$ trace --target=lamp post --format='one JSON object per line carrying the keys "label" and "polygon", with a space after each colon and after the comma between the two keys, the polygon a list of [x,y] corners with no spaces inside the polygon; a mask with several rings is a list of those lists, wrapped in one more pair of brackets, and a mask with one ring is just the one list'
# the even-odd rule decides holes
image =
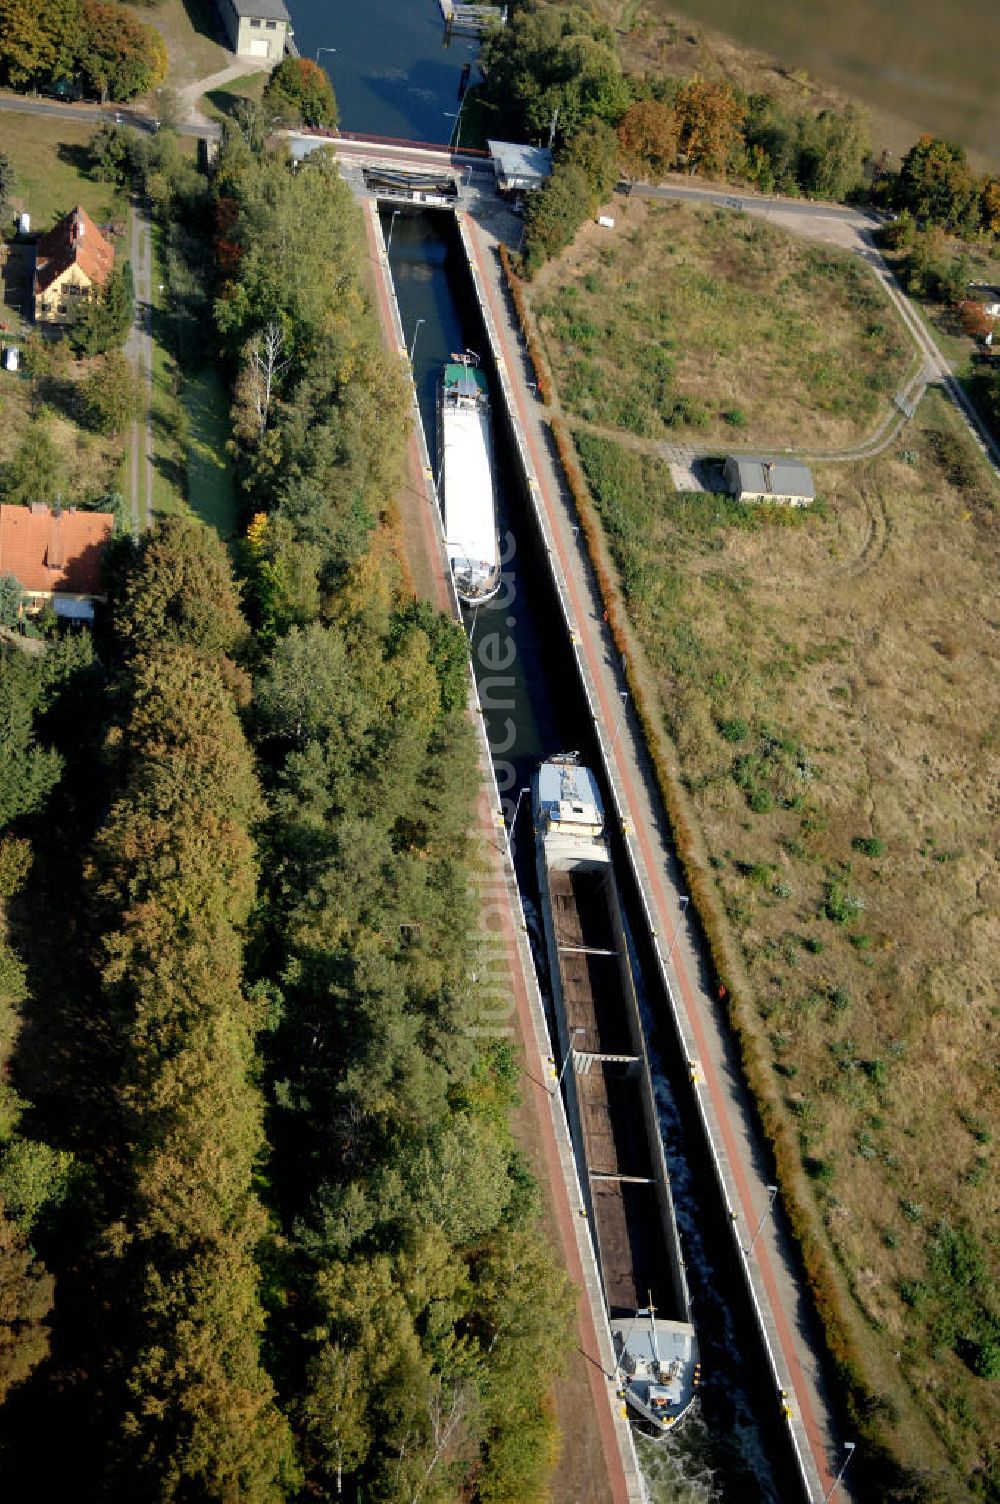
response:
{"label": "lamp post", "polygon": [[768,1204],[761,1216],[749,1246],[745,1251],[747,1255],[751,1254],[760,1233],[766,1221],[772,1210],[778,1191],[778,1185],[768,1185],[766,1189],[768,1194]]}
{"label": "lamp post", "polygon": [[690,899],[688,895],[682,895],[679,899],[679,913],[673,931],[667,952],[667,961],[669,964],[679,933],[680,927],[685,915],[687,907],[690,903]]}
{"label": "lamp post", "polygon": [[625,716],[628,698],[628,691],[619,691],[622,701],[622,705],[609,749],[609,756],[614,750],[617,739],[622,727]]}
{"label": "lamp post", "polygon": [[320,54],[324,52],[328,52],[332,54],[336,53],[337,49],[333,47],[326,47],[324,46],[317,49],[315,62],[319,63]]}
{"label": "lamp post", "polygon": [[409,359],[412,368],[413,363],[415,348],[420,327],[425,323],[425,318],[421,317],[416,322],[409,352]]}
{"label": "lamp post", "polygon": [[841,1467],[824,1497],[824,1504],[828,1504],[844,1475],[856,1449],[856,1443],[848,1441],[844,1443],[846,1455]]}
{"label": "lamp post", "polygon": [[395,221],[398,215],[401,211],[397,208],[392,211],[390,222],[390,228],[386,243],[386,255],[388,256],[391,246],[391,242],[393,234]]}
{"label": "lamp post", "polygon": [[574,1051],[573,1038],[586,1032],[584,1026],[577,1026],[571,1029],[571,1036],[557,1076],[555,1086],[550,1090],[553,1096],[557,1095],[569,1060]]}
{"label": "lamp post", "polygon": [[522,786],[519,790],[513,813],[510,820],[509,828],[512,833],[515,828],[522,800],[530,791],[528,786]]}
{"label": "lamp post", "polygon": [[463,96],[457,112],[444,112],[446,118],[454,119],[455,123],[450,134],[448,145],[450,149],[454,145],[455,151],[459,150],[460,144],[461,121],[465,100],[465,96]]}

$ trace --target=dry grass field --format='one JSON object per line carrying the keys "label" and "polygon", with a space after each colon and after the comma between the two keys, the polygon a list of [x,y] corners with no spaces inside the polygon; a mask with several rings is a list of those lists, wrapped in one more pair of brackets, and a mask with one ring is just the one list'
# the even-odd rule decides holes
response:
{"label": "dry grass field", "polygon": [[[753,1023],[798,1138],[818,1217],[854,1296],[859,1344],[901,1415],[915,1401],[947,1448],[954,1470],[944,1496],[965,1498],[979,1468],[1000,1485],[993,1443],[1000,1432],[1000,1257],[996,1161],[1000,924],[1000,613],[1000,489],[946,402],[931,393],[894,452],[860,466],[819,468],[820,507],[809,512],[742,509],[722,497],[676,495],[662,463],[582,432],[576,438],[681,772],[702,829],[718,893],[746,962],[756,1014]],[[912,1464],[930,1463],[903,1419],[898,1442]]]}
{"label": "dry grass field", "polygon": [[911,360],[910,344],[875,279],[857,258],[808,244],[761,220],[678,203],[654,205],[631,201],[614,231],[587,229],[567,255],[545,266],[531,287],[531,300],[566,411],[591,423],[659,439],[706,443],[826,448],[856,441],[877,426]]}

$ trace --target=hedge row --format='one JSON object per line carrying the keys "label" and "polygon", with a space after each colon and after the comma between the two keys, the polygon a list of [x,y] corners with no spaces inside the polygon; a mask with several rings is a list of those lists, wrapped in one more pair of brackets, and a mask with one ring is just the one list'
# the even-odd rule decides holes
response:
{"label": "hedge row", "polygon": [[923,1485],[903,1475],[882,1422],[893,1419],[891,1405],[873,1392],[863,1375],[861,1357],[851,1333],[838,1282],[830,1266],[830,1251],[815,1226],[816,1210],[805,1183],[797,1139],[775,1090],[770,1061],[752,1024],[753,1014],[741,958],[720,905],[717,887],[702,856],[700,832],[690,810],[677,771],[665,757],[665,733],[640,669],[641,654],[630,632],[596,508],[580,466],[570,432],[558,417],[549,425],[567,482],[575,501],[581,527],[616,649],[623,659],[629,693],[668,816],[672,838],[709,953],[716,982],[739,1047],[744,1072],[774,1159],[784,1209],[800,1250],[802,1264],[836,1372],[844,1387],[844,1398],[851,1427],[865,1438],[864,1475],[868,1483],[916,1490],[905,1497],[928,1498]]}
{"label": "hedge row", "polygon": [[501,263],[512,298],[522,334],[525,339],[528,353],[535,375],[538,393],[544,406],[548,407],[552,405],[553,392],[545,359],[533,331],[532,319],[524,297],[522,280],[516,274],[508,248],[501,242],[499,249]]}

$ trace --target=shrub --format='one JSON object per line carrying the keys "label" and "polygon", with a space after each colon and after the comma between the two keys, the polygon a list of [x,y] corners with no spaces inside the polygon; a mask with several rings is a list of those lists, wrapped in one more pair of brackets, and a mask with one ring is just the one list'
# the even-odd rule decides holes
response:
{"label": "shrub", "polygon": [[885,842],[879,838],[873,837],[855,837],[851,844],[854,849],[869,857],[876,858],[884,856],[887,850]]}
{"label": "shrub", "polygon": [[863,902],[858,896],[849,894],[839,881],[832,881],[827,886],[823,912],[828,919],[837,924],[844,925],[852,921],[863,908]]}
{"label": "shrub", "polygon": [[719,734],[728,742],[737,743],[746,740],[750,733],[749,723],[739,717],[720,721],[718,725]]}

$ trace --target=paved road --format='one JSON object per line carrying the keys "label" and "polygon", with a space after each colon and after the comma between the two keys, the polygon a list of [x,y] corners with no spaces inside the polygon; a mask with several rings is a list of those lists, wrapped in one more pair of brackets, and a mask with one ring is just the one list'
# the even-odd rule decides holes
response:
{"label": "paved road", "polygon": [[[25,114],[89,125],[95,130],[103,123],[118,123],[152,134],[157,128],[156,121],[148,114],[139,109],[127,105],[121,107],[82,103],[68,104],[32,96],[17,95],[0,90],[0,111]],[[209,122],[199,123],[180,123],[175,128],[182,135],[215,139],[221,137],[221,126]]]}

